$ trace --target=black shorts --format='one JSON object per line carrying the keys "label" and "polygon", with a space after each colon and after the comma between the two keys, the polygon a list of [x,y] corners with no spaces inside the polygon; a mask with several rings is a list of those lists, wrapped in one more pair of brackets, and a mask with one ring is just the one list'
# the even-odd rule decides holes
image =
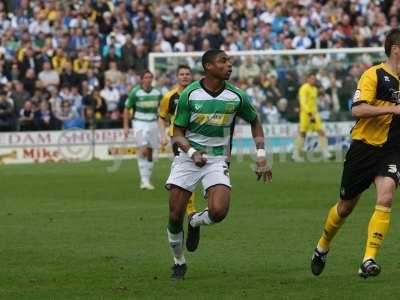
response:
{"label": "black shorts", "polygon": [[354,140],[351,145],[345,157],[341,183],[340,196],[342,200],[351,200],[366,190],[374,181],[374,179],[378,176],[392,177],[397,185],[400,180],[400,147],[379,147],[366,144],[360,141]]}

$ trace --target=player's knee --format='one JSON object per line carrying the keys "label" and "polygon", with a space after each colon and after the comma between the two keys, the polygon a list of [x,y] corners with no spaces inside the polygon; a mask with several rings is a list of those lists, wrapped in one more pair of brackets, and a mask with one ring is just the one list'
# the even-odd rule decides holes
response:
{"label": "player's knee", "polygon": [[356,202],[351,200],[341,200],[338,204],[337,210],[340,217],[344,218],[350,215],[352,212],[355,206]]}
{"label": "player's knee", "polygon": [[183,222],[183,213],[178,210],[170,209],[169,217],[169,221],[175,224],[182,224]]}
{"label": "player's knee", "polygon": [[376,178],[375,183],[377,190],[377,205],[388,207],[392,207],[391,206],[397,186],[397,178],[392,178],[380,176]]}
{"label": "player's knee", "polygon": [[378,205],[386,207],[391,207],[393,199],[393,193],[390,191],[385,191],[387,192],[383,192],[378,195],[377,204]]}
{"label": "player's knee", "polygon": [[215,209],[209,210],[209,214],[210,218],[213,222],[218,223],[222,221],[226,216],[228,212],[228,210],[224,208],[217,208]]}
{"label": "player's knee", "polygon": [[183,222],[184,214],[186,212],[179,207],[177,206],[170,206],[169,215],[169,219],[174,222],[181,223]]}

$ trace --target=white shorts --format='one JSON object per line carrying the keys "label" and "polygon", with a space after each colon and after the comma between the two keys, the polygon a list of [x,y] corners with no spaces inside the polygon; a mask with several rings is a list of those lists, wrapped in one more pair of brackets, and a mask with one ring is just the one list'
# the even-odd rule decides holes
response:
{"label": "white shorts", "polygon": [[209,157],[205,166],[199,167],[194,164],[193,160],[188,157],[186,153],[181,153],[180,155],[175,157],[171,167],[171,171],[166,183],[166,188],[170,189],[171,185],[175,185],[193,193],[199,181],[201,180],[205,193],[209,187],[220,184],[231,187],[229,173],[229,168],[225,157]]}
{"label": "white shorts", "polygon": [[137,146],[140,147],[147,146],[153,149],[158,149],[160,144],[159,139],[159,132],[158,125],[157,121],[147,122],[145,121],[133,120],[132,123],[133,132],[134,136],[134,140]]}

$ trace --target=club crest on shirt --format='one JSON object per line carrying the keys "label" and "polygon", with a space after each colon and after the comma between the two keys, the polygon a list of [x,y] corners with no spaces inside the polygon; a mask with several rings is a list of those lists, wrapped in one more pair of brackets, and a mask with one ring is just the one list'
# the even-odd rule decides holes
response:
{"label": "club crest on shirt", "polygon": [[226,113],[233,113],[235,110],[235,104],[233,103],[229,103],[225,104],[225,109]]}
{"label": "club crest on shirt", "polygon": [[361,92],[358,88],[355,92],[354,96],[353,97],[353,102],[357,102],[360,98]]}
{"label": "club crest on shirt", "polygon": [[201,104],[194,104],[194,109],[195,111],[199,111],[201,108]]}

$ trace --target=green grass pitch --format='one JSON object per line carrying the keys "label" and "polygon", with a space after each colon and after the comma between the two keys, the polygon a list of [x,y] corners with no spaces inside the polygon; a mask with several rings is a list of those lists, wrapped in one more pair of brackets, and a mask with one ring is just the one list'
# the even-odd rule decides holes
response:
{"label": "green grass pitch", "polygon": [[[382,264],[381,276],[363,281],[356,273],[363,254],[368,222],[374,206],[374,187],[367,192],[334,241],[324,273],[318,278],[310,274],[310,259],[329,207],[334,203],[338,193],[342,163],[275,163],[273,184],[263,184],[256,181],[250,169],[250,160],[233,161],[231,176],[233,187],[230,213],[223,222],[211,227],[203,227],[199,249],[194,253],[186,254],[189,269],[183,282],[174,282],[169,279],[172,260],[165,233],[168,211],[168,194],[162,187],[169,170],[170,160],[164,159],[157,162],[152,182],[159,188],[152,192],[139,190],[136,160],[124,161],[117,171],[109,172],[112,162],[92,162],[86,163],[0,166],[0,299],[54,300],[149,299],[367,299],[400,299],[400,271],[399,214],[395,203],[391,227],[377,260]],[[204,208],[204,201],[197,197],[197,207]]]}

